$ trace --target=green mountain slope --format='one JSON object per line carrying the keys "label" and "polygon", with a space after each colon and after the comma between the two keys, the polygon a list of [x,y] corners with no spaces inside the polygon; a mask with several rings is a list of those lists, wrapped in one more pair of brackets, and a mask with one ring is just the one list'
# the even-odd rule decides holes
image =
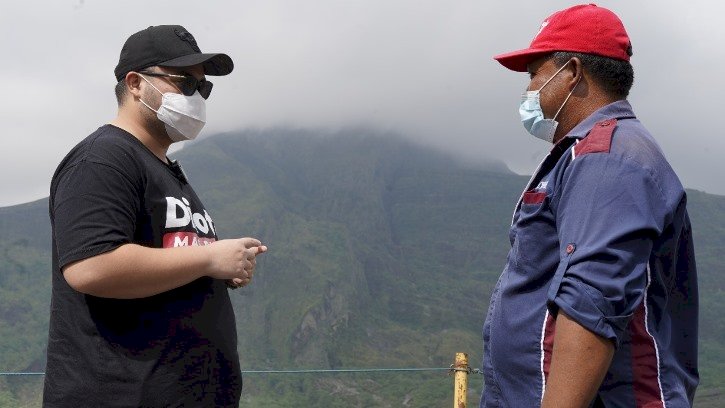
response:
{"label": "green mountain slope", "polygon": [[[514,203],[528,178],[512,174],[496,163],[473,169],[447,156],[409,143],[395,136],[356,128],[337,135],[320,136],[305,130],[276,129],[221,135],[199,141],[176,154],[215,221],[220,237],[256,236],[270,248],[260,261],[253,285],[230,293],[237,313],[240,353],[244,369],[403,367],[448,367],[456,351],[468,352],[472,366],[479,366],[481,358],[481,326],[492,287],[501,271],[508,248],[508,228]],[[0,371],[42,370],[49,298],[49,231],[45,199],[34,203],[0,209]],[[453,380],[443,372],[300,375],[245,375],[244,407],[450,406]],[[690,191],[690,209],[695,226],[703,308],[701,319],[703,392],[700,407],[717,400],[725,373],[723,354],[725,308],[722,295],[725,269],[717,260],[725,239],[725,197]],[[39,380],[0,379],[0,407],[4,398],[16,402],[31,401]],[[481,386],[481,376],[470,377],[471,400],[476,400]]]}

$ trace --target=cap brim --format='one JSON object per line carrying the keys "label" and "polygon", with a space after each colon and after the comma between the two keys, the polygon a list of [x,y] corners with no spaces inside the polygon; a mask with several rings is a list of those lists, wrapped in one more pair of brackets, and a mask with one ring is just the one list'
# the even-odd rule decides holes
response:
{"label": "cap brim", "polygon": [[554,52],[553,50],[543,49],[528,48],[494,56],[493,58],[505,67],[511,70],[519,72],[526,72],[528,64],[546,55]]}
{"label": "cap brim", "polygon": [[202,64],[205,75],[218,76],[222,76],[231,73],[234,67],[233,61],[228,55],[221,53],[211,53],[207,54],[203,53],[199,53],[178,57],[155,65],[163,67],[173,67],[175,68],[188,67]]}

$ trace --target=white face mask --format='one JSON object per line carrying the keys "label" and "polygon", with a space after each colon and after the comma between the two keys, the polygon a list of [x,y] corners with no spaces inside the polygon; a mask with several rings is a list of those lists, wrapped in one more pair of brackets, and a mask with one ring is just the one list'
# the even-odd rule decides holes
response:
{"label": "white face mask", "polygon": [[522,100],[519,109],[521,120],[527,131],[533,136],[551,143],[553,142],[554,136],[558,123],[555,119],[561,111],[576,87],[576,85],[568,95],[552,119],[546,119],[540,105],[540,91],[560,72],[568,65],[569,60],[550,78],[545,82],[539,90],[525,92],[522,96]]}
{"label": "white face mask", "polygon": [[141,101],[145,106],[156,113],[158,118],[164,123],[168,135],[173,142],[178,142],[186,140],[192,140],[196,138],[206,123],[206,110],[205,101],[198,91],[191,96],[171,92],[163,93],[157,88],[141,74],[142,78],[158,92],[162,94],[162,100],[161,105],[158,110],[152,108],[142,100]]}

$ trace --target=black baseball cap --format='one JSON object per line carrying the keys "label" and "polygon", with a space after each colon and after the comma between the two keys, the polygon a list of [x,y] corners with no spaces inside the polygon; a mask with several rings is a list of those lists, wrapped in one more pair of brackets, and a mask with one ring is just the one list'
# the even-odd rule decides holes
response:
{"label": "black baseball cap", "polygon": [[228,55],[221,53],[202,53],[199,48],[193,36],[183,27],[179,25],[160,25],[158,26],[151,26],[132,35],[127,39],[121,51],[119,61],[114,71],[117,81],[123,79],[128,72],[140,70],[151,66],[172,67],[187,67],[202,64],[205,75],[221,76],[229,74],[233,69],[233,61]]}

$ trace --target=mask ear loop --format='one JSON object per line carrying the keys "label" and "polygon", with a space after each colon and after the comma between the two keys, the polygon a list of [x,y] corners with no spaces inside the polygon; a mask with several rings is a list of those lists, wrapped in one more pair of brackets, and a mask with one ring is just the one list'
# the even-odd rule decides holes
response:
{"label": "mask ear loop", "polygon": [[537,91],[539,92],[554,78],[568,65],[571,60],[569,60],[556,71],[556,73],[551,76]]}
{"label": "mask ear loop", "polygon": [[[141,79],[143,79],[158,92],[163,95],[163,93],[156,88],[143,74],[139,73],[137,74],[143,78]],[[144,99],[139,98],[139,101],[149,109],[158,114],[158,110],[151,108],[147,103],[142,100]]]}
{"label": "mask ear loop", "polygon": [[564,107],[576,88],[580,82],[581,80],[581,75],[579,79],[577,82],[570,92],[561,106],[552,119],[552,120],[556,120],[556,119],[563,108]]}

